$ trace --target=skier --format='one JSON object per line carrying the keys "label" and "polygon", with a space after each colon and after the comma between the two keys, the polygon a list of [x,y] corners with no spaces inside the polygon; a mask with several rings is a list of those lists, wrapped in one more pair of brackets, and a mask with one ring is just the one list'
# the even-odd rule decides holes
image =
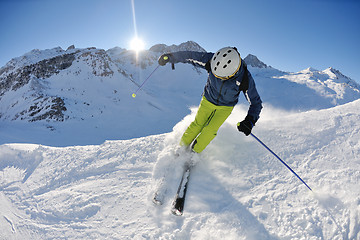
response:
{"label": "skier", "polygon": [[188,63],[204,68],[208,71],[208,78],[204,90],[202,99],[194,121],[192,122],[184,133],[180,141],[180,146],[190,146],[193,152],[198,153],[202,152],[217,134],[218,130],[228,117],[237,103],[239,94],[242,91],[250,104],[247,115],[244,120],[237,124],[238,130],[248,136],[259,117],[262,107],[262,101],[256,89],[255,82],[247,68],[246,64],[241,58],[239,53],[235,47],[224,47],[215,53],[205,52],[183,51],[162,54],[158,60],[159,65],[164,66],[169,62],[173,64],[181,62]]}

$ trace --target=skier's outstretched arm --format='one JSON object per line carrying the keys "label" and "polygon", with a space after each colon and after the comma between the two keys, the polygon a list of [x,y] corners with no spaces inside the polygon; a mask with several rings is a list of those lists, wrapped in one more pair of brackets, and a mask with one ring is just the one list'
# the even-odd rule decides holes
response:
{"label": "skier's outstretched arm", "polygon": [[182,63],[190,63],[194,65],[205,69],[206,62],[207,64],[213,55],[213,53],[204,52],[184,51],[180,51],[178,52],[168,53],[161,55],[158,61],[161,66],[165,66],[164,65],[169,62],[173,64],[181,62]]}

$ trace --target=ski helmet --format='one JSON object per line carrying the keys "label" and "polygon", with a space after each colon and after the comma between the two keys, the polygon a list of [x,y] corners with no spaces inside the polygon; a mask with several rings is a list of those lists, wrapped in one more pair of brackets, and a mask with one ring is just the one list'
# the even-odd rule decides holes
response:
{"label": "ski helmet", "polygon": [[241,60],[240,55],[236,49],[231,47],[226,47],[217,51],[213,56],[211,60],[211,70],[214,75],[218,78],[223,79],[221,80],[226,80],[230,78],[235,75],[240,68],[241,64]]}

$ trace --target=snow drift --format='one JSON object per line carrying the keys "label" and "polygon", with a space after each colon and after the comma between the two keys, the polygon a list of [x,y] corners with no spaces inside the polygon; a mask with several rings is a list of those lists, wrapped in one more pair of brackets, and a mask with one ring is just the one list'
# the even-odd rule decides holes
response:
{"label": "snow drift", "polygon": [[[254,140],[235,131],[236,122],[247,110],[238,105],[232,115],[221,128],[217,137],[200,156],[201,160],[194,170],[189,187],[185,213],[183,217],[171,216],[169,204],[174,195],[178,181],[179,169],[177,165],[161,164],[159,156],[171,156],[171,150],[177,143],[178,136],[195,116],[191,114],[173,128],[171,133],[120,141],[107,141],[100,145],[79,146],[58,148],[32,144],[7,144],[0,146],[0,205],[1,209],[0,224],[0,239],[217,239],[225,237],[229,239],[360,239],[360,193],[358,188],[360,165],[358,157],[360,153],[360,100],[329,109],[290,114],[276,109],[265,109],[260,120],[253,132],[288,163],[314,190],[315,196],[287,169]],[[153,171],[155,167],[174,173],[170,180],[167,200],[163,206],[154,206],[150,200],[153,187]]]}

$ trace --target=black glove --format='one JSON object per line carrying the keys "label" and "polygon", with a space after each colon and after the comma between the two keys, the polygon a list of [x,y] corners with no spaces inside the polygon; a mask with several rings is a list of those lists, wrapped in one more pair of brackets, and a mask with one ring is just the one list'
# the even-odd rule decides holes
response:
{"label": "black glove", "polygon": [[172,56],[172,54],[170,53],[166,54],[162,54],[159,58],[158,61],[159,65],[163,66],[167,64],[165,63],[168,63],[170,60]]}
{"label": "black glove", "polygon": [[247,137],[250,134],[252,129],[255,124],[253,123],[255,122],[252,117],[248,115],[243,121],[238,123],[237,126],[237,127],[239,131],[244,133]]}

